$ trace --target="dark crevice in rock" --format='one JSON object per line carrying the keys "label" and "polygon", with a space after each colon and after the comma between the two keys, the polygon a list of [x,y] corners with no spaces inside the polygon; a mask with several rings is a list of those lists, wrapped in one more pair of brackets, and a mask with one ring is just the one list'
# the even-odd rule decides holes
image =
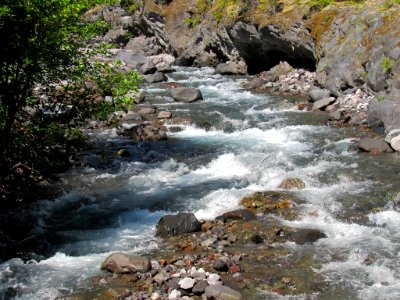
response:
{"label": "dark crevice in rock", "polygon": [[308,33],[295,28],[290,31],[282,31],[272,26],[263,28],[259,30],[254,25],[238,22],[228,31],[232,42],[238,51],[240,56],[244,59],[248,67],[249,74],[256,74],[262,71],[268,70],[283,61],[288,62],[292,67],[305,69],[311,71],[315,71],[317,62],[314,53],[314,47],[311,39],[307,39]]}

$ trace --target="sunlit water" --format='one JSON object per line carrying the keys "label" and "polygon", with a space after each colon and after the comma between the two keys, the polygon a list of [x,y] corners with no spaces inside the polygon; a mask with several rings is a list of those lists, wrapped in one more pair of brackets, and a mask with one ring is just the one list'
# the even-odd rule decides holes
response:
{"label": "sunlit water", "polygon": [[[320,297],[332,299],[400,299],[400,213],[388,210],[375,212],[374,208],[383,207],[388,200],[387,192],[400,191],[400,162],[397,155],[372,156],[351,150],[355,140],[353,129],[331,128],[323,125],[324,116],[297,110],[296,100],[255,94],[241,88],[241,78],[214,75],[213,69],[178,68],[178,72],[170,75],[169,81],[177,81],[201,89],[204,101],[188,104],[173,102],[167,91],[154,85],[146,88],[150,95],[151,102],[177,116],[190,116],[194,122],[181,124],[182,132],[168,132],[168,140],[156,143],[128,143],[111,131],[92,134],[92,138],[114,152],[121,146],[126,146],[133,155],[127,159],[106,157],[100,153],[88,156],[94,167],[74,170],[63,176],[65,182],[74,188],[64,196],[54,201],[40,201],[20,212],[21,219],[29,220],[30,239],[37,239],[38,248],[31,248],[29,256],[16,253],[14,258],[0,264],[0,299],[51,299],[64,294],[83,284],[89,277],[101,274],[99,267],[103,259],[113,251],[120,251],[142,253],[157,247],[153,232],[158,219],[165,214],[186,211],[194,212],[199,219],[211,219],[224,212],[239,207],[240,198],[256,191],[275,190],[281,181],[288,177],[300,177],[307,187],[296,194],[301,201],[302,217],[300,221],[281,221],[292,227],[320,229],[328,236],[312,245],[316,260],[323,266],[315,271],[323,276],[329,284],[328,292]],[[363,263],[368,257],[375,257],[370,264]]]}

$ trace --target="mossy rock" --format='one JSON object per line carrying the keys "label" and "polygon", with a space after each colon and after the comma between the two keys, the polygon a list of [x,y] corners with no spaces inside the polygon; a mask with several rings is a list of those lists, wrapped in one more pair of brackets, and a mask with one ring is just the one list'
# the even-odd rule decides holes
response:
{"label": "mossy rock", "polygon": [[242,199],[240,203],[245,207],[251,210],[255,210],[257,212],[267,212],[268,210],[289,209],[293,207],[293,197],[289,193],[281,192],[269,191],[264,192],[257,192],[249,196]]}

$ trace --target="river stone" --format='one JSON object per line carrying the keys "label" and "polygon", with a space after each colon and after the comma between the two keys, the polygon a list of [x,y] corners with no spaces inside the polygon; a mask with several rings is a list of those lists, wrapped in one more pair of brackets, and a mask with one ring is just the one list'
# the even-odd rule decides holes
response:
{"label": "river stone", "polygon": [[217,217],[216,219],[217,221],[221,220],[221,221],[225,222],[229,220],[242,220],[247,221],[254,220],[256,219],[256,215],[254,213],[247,209],[239,209],[241,210],[237,210],[225,213],[224,214]]}
{"label": "river stone", "polygon": [[313,105],[312,110],[322,110],[328,106],[329,105],[335,102],[335,98],[333,97],[329,97],[316,101]]}
{"label": "river stone", "polygon": [[357,145],[358,148],[363,151],[368,152],[380,153],[383,152],[388,153],[393,152],[393,149],[382,139],[378,139],[366,137],[361,139],[360,140]]}
{"label": "river stone", "polygon": [[305,188],[305,183],[299,178],[286,178],[279,184],[278,188],[287,189],[296,189],[300,190]]}
{"label": "river stone", "polygon": [[201,246],[204,247],[208,247],[217,241],[217,238],[215,237],[212,237],[208,238],[205,240],[201,242]]}
{"label": "river stone", "polygon": [[153,278],[156,282],[160,284],[164,282],[165,282],[171,278],[170,273],[168,273],[164,270],[162,270],[162,271],[155,275]]}
{"label": "river stone", "polygon": [[130,152],[127,149],[123,148],[124,149],[119,149],[117,152],[117,156],[122,157],[128,157],[130,156]]}
{"label": "river stone", "polygon": [[167,76],[164,73],[160,72],[156,72],[153,74],[151,74],[144,76],[145,81],[148,83],[153,83],[164,82],[168,80]]}
{"label": "river stone", "polygon": [[229,268],[227,262],[223,260],[219,259],[215,259],[212,265],[212,267],[217,271],[224,272],[228,271]]}
{"label": "river stone", "polygon": [[383,128],[385,132],[389,132],[392,130],[400,128],[400,117],[399,119],[400,111],[400,101],[395,101],[390,99],[386,99],[382,101],[371,101],[368,106],[368,116],[367,120],[372,128],[379,131],[383,133]]}
{"label": "river stone", "polygon": [[400,129],[394,129],[396,130],[391,130],[387,135],[386,134],[385,141],[390,144],[393,149],[397,151],[400,151]]}
{"label": "river stone", "polygon": [[154,114],[156,111],[156,109],[152,107],[141,107],[138,111],[139,114],[141,115],[145,115]]}
{"label": "river stone", "polygon": [[187,88],[181,87],[183,88],[177,88],[171,89],[171,97],[176,101],[181,102],[185,102],[189,103],[204,99],[203,98],[201,93],[200,90],[192,88]]}
{"label": "river stone", "polygon": [[193,232],[201,231],[201,223],[197,219],[193,213],[179,213],[176,215],[167,215],[161,218],[158,223],[156,232],[156,236],[165,237],[178,235]]}
{"label": "river stone", "polygon": [[303,229],[287,233],[287,238],[292,241],[296,243],[296,244],[303,245],[307,243],[312,243],[316,241],[321,238],[326,238],[326,235],[322,232],[318,230],[312,229]]}
{"label": "river stone", "polygon": [[184,277],[186,278],[181,279],[178,283],[181,289],[187,290],[192,288],[196,282],[196,280],[192,278],[188,277]]}
{"label": "river stone", "polygon": [[169,111],[161,111],[162,112],[159,112],[157,117],[158,119],[162,119],[171,118],[172,117],[172,113]]}
{"label": "river stone", "polygon": [[395,137],[390,140],[390,144],[393,149],[397,151],[400,151],[400,135],[399,135]]}
{"label": "river stone", "polygon": [[200,295],[204,293],[205,291],[205,290],[209,285],[206,280],[202,280],[197,282],[195,282],[197,283],[193,286],[192,291],[195,295]]}
{"label": "river stone", "polygon": [[181,295],[181,292],[175,289],[174,290],[173,289],[169,295],[168,294],[168,299],[171,300],[175,300],[180,299]]}
{"label": "river stone", "polygon": [[206,287],[205,292],[207,299],[226,300],[242,300],[243,298],[241,294],[241,293],[226,286],[222,285],[214,285]]}
{"label": "river stone", "polygon": [[151,142],[162,140],[166,140],[167,138],[166,134],[164,130],[156,126],[149,124],[142,124],[137,126],[136,126],[129,130],[128,134],[134,141],[138,142],[142,141]]}
{"label": "river stone", "polygon": [[108,256],[102,264],[100,269],[109,271],[113,273],[125,273],[148,272],[151,267],[149,259],[141,256],[134,256],[126,254],[119,252],[112,254]]}

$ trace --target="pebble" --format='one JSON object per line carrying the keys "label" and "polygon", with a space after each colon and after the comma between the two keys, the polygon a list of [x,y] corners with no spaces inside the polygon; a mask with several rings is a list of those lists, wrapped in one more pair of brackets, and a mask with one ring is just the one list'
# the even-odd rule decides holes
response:
{"label": "pebble", "polygon": [[180,288],[186,290],[191,289],[194,285],[196,282],[196,280],[192,278],[188,277],[181,279],[178,284],[179,284]]}
{"label": "pebble", "polygon": [[169,295],[168,294],[168,299],[172,300],[176,300],[180,298],[181,296],[181,292],[175,289],[174,290],[173,289]]}

